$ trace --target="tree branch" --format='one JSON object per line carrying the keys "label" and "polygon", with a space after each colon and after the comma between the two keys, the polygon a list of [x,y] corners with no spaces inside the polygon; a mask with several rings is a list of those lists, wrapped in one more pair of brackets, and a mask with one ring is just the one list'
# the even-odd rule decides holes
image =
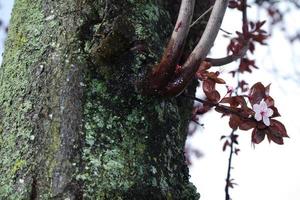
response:
{"label": "tree branch", "polygon": [[249,46],[248,41],[247,44],[242,48],[238,54],[234,54],[226,56],[222,58],[206,58],[205,61],[210,62],[211,65],[214,66],[220,66],[228,64],[241,58],[243,58],[248,50]]}
{"label": "tree branch", "polygon": [[193,15],[195,4],[195,0],[182,0],[177,21],[175,26],[170,40],[159,64],[154,67],[150,75],[149,80],[150,83],[148,83],[152,90],[156,91],[167,85],[171,78],[174,74],[176,66],[181,56],[182,50],[184,46],[190,27],[190,25]]}
{"label": "tree branch", "polygon": [[186,61],[182,67],[182,73],[173,79],[173,81],[169,83],[166,89],[163,93],[168,96],[174,96],[178,95],[183,91],[194,76],[202,60],[204,60],[213,45],[221,25],[228,3],[228,0],[216,0],[211,14],[208,23],[200,40]]}

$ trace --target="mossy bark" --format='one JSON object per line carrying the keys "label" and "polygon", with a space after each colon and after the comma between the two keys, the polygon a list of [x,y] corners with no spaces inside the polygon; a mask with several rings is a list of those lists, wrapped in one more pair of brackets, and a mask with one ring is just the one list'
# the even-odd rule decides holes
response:
{"label": "mossy bark", "polygon": [[[146,97],[141,95],[136,87],[147,71],[158,61],[172,29],[172,20],[176,14],[176,7],[173,1],[143,0],[16,0],[9,30],[8,39],[5,46],[4,61],[0,70],[0,199],[152,199],[184,199],[191,200],[200,198],[194,187],[188,180],[188,169],[185,164],[183,151],[192,105],[191,101],[179,97],[166,99],[159,97]],[[189,92],[193,93],[196,87],[191,87]]]}

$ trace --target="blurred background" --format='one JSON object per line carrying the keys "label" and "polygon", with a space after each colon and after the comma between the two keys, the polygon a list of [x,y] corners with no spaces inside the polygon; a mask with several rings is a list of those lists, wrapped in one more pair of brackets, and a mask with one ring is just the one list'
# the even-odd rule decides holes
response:
{"label": "blurred background", "polygon": [[[266,85],[271,83],[271,95],[275,100],[275,104],[282,116],[278,119],[285,124],[290,138],[285,139],[285,145],[270,144],[265,139],[261,144],[253,146],[251,142],[251,132],[236,132],[239,136],[239,155],[233,157],[232,177],[237,185],[229,192],[233,200],[300,200],[300,162],[296,155],[300,152],[300,142],[299,137],[300,124],[297,117],[300,110],[298,104],[300,100],[300,29],[300,5],[295,1],[262,1],[259,5],[250,3],[251,7],[248,12],[249,18],[255,21],[268,20],[264,28],[272,35],[267,41],[268,45],[264,46],[257,45],[255,55],[249,56],[255,59],[259,69],[250,74],[241,75],[240,79],[246,79],[250,86],[259,81]],[[191,180],[197,187],[202,200],[214,200],[225,199],[224,191],[229,152],[222,152],[223,143],[220,139],[221,135],[229,135],[231,131],[228,125],[228,118],[221,119],[221,114],[211,111],[199,118],[201,126],[192,124],[190,128],[197,128],[195,132],[188,138],[186,146],[191,150],[191,163],[190,168]],[[2,55],[10,15],[14,0],[0,0],[0,51]],[[235,31],[241,29],[241,17],[241,13],[232,9],[228,9],[221,28],[234,35]],[[225,33],[221,30],[209,57],[222,57],[226,55],[226,48],[229,42],[228,38],[224,37]],[[220,70],[221,76],[229,85],[236,86],[236,81],[228,72],[237,68],[238,62],[223,66]],[[226,87],[220,87],[219,89],[226,94]],[[201,90],[197,95],[201,96]],[[0,63],[3,61],[1,55]]]}

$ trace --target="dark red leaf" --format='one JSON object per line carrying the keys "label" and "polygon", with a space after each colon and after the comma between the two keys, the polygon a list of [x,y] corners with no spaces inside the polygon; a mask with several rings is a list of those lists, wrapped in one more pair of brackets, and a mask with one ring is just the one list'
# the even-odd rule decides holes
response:
{"label": "dark red leaf", "polygon": [[258,21],[256,24],[256,28],[257,30],[261,28],[266,22],[266,20],[265,20],[261,22]]}
{"label": "dark red leaf", "polygon": [[262,130],[260,130],[256,128],[254,128],[252,132],[252,142],[256,144],[258,144],[262,142],[264,140],[265,136],[265,132]]}
{"label": "dark red leaf", "polygon": [[251,67],[255,68],[259,68],[255,65],[255,60],[251,60],[246,58],[242,58],[240,63],[238,71],[242,73],[247,72],[251,73],[252,71]]}
{"label": "dark red leaf", "polygon": [[215,90],[215,83],[212,79],[208,79],[203,81],[203,90],[208,99],[212,101],[213,102],[218,102],[220,100],[220,96],[219,92]]}
{"label": "dark red leaf", "polygon": [[229,125],[232,129],[236,130],[238,127],[240,123],[240,117],[236,115],[232,114],[230,117],[229,121]]}
{"label": "dark red leaf", "polygon": [[249,130],[256,127],[257,123],[253,122],[255,121],[247,120],[249,121],[242,121],[239,125],[239,129],[244,130]]}
{"label": "dark red leaf", "polygon": [[282,137],[290,137],[287,134],[287,132],[285,126],[280,122],[274,119],[271,119],[271,123],[270,128],[272,134],[281,136]]}
{"label": "dark red leaf", "polygon": [[261,44],[262,45],[266,45],[265,41],[268,37],[268,35],[263,34],[265,33],[261,33],[256,35],[252,34],[251,33],[251,38],[255,41]]}
{"label": "dark red leaf", "polygon": [[231,141],[236,144],[238,144],[238,135],[234,135],[231,137]]}
{"label": "dark red leaf", "polygon": [[237,153],[241,150],[237,148],[235,150],[234,148],[234,152],[237,156],[239,154]]}
{"label": "dark red leaf", "polygon": [[252,116],[256,113],[251,109],[247,107],[248,108],[244,108],[241,114],[244,114],[242,115],[246,117],[247,115],[247,117]]}
{"label": "dark red leaf", "polygon": [[[264,99],[268,107],[270,107],[274,106],[274,99],[272,97],[268,96],[266,96],[265,99]],[[267,95],[267,92],[266,93]]]}
{"label": "dark red leaf", "polygon": [[227,83],[223,80],[224,79],[218,78],[218,73],[214,72],[209,72],[207,75],[208,78],[212,79],[215,83],[223,84]]}
{"label": "dark red leaf", "polygon": [[248,83],[247,83],[243,80],[239,82],[238,86],[241,88],[242,92],[244,92],[248,91],[249,88],[247,87],[248,85]]}
{"label": "dark red leaf", "polygon": [[209,79],[208,80],[204,80],[203,83],[203,91],[208,93],[215,90],[215,82]]}
{"label": "dark red leaf", "polygon": [[247,107],[247,104],[243,96],[236,96],[232,97],[226,97],[221,100],[220,103],[229,103],[231,107],[238,107],[239,105],[243,108]]}
{"label": "dark red leaf", "polygon": [[200,71],[205,71],[209,69],[211,67],[211,63],[206,61],[205,61],[201,62],[201,63],[198,69],[198,71],[202,72]]}
{"label": "dark red leaf", "polygon": [[223,115],[228,115],[233,113],[237,113],[241,112],[241,109],[240,108],[228,107],[230,106],[219,105],[221,106],[217,106],[215,109],[216,111],[225,114]]}
{"label": "dark red leaf", "polygon": [[228,145],[229,147],[230,144],[228,140],[225,141],[227,142],[224,142],[223,146],[222,151],[225,151]]}
{"label": "dark red leaf", "polygon": [[276,134],[273,133],[275,132],[268,131],[267,134],[267,136],[270,143],[272,141],[280,145],[284,144],[283,139],[282,137]]}
{"label": "dark red leaf", "polygon": [[252,54],[254,53],[255,47],[254,43],[253,42],[249,42],[249,49]]}
{"label": "dark red leaf", "polygon": [[261,100],[265,98],[266,97],[266,93],[265,93],[266,91],[264,85],[260,82],[259,82],[255,84],[250,88],[249,96],[249,100],[252,106],[255,104],[259,104]]}
{"label": "dark red leaf", "polygon": [[265,92],[267,96],[269,96],[270,90],[270,88],[271,84],[270,84],[266,86],[265,89],[266,91]]}
{"label": "dark red leaf", "polygon": [[281,116],[278,111],[278,109],[274,106],[270,106],[272,107],[268,107],[271,108],[273,110],[273,114],[272,117],[277,117]]}

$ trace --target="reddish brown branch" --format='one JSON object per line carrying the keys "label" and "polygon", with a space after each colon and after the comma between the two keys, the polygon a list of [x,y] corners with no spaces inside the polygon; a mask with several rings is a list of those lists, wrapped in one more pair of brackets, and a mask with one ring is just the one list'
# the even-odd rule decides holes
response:
{"label": "reddish brown branch", "polygon": [[219,58],[206,58],[205,61],[210,62],[211,66],[220,66],[228,64],[241,58],[243,58],[248,50],[249,46],[247,41],[247,44],[242,48],[238,54],[234,54],[226,56],[227,57]]}
{"label": "reddish brown branch", "polygon": [[174,96],[178,95],[185,89],[188,84],[193,78],[201,62],[205,59],[215,40],[221,25],[228,3],[228,0],[216,0],[211,14],[208,23],[200,40],[186,61],[182,67],[182,73],[174,78],[168,85],[162,93],[168,96]]}
{"label": "reddish brown branch", "polygon": [[151,73],[148,78],[148,87],[155,93],[162,88],[165,87],[170,80],[173,76],[175,72],[175,68],[181,56],[182,50],[184,46],[189,30],[189,28],[193,15],[195,4],[195,0],[182,0],[177,21],[175,26],[170,40],[165,50],[161,60],[159,64],[154,67]]}

